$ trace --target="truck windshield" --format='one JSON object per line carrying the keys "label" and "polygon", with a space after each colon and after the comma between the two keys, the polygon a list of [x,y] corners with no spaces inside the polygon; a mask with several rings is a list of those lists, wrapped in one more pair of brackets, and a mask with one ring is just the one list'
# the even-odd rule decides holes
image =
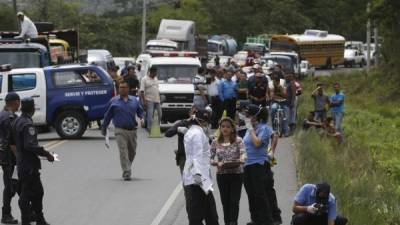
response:
{"label": "truck windshield", "polygon": [[32,67],[36,68],[41,67],[40,60],[40,53],[36,52],[18,52],[0,51],[0,65],[3,64],[11,64],[13,68],[32,68]]}
{"label": "truck windshield", "polygon": [[210,52],[214,52],[218,53],[219,51],[219,45],[215,43],[208,43],[208,51]]}
{"label": "truck windshield", "polygon": [[157,67],[157,72],[158,80],[162,82],[163,83],[186,84],[192,83],[193,79],[196,75],[197,73],[198,67],[194,65],[161,65],[163,66],[159,65],[155,67]]}

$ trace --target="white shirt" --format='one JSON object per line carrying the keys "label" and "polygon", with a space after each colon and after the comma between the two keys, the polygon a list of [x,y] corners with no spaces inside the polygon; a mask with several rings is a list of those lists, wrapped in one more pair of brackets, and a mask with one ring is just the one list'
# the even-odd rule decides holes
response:
{"label": "white shirt", "polygon": [[21,23],[21,31],[20,35],[16,36],[16,38],[37,38],[38,34],[37,28],[36,27],[32,21],[26,16],[24,16],[24,20]]}
{"label": "white shirt", "polygon": [[220,80],[216,78],[212,83],[207,86],[207,91],[208,95],[213,97],[214,96],[218,96],[219,92],[218,93],[218,88],[220,81]]}
{"label": "white shirt", "polygon": [[194,175],[199,174],[201,175],[202,181],[201,187],[206,194],[210,191],[213,191],[212,186],[212,182],[210,166],[210,158],[211,154],[210,151],[210,147],[208,138],[201,127],[197,125],[192,125],[187,132],[184,137],[184,142],[186,157],[185,167],[184,168],[182,177],[184,186],[195,184]]}
{"label": "white shirt", "polygon": [[151,78],[150,76],[146,76],[142,78],[140,84],[140,91],[142,91],[144,92],[144,96],[147,101],[152,102],[160,103],[159,83],[157,77]]}
{"label": "white shirt", "polygon": [[[285,79],[280,79],[280,86],[281,86],[285,88],[286,87],[286,83]],[[273,82],[271,79],[269,82],[269,87],[272,91],[274,88]]]}

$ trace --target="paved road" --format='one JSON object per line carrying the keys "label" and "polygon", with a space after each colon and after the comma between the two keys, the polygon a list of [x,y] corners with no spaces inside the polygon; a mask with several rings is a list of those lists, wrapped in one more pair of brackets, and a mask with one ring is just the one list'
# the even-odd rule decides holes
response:
{"label": "paved road", "polygon": [[[45,144],[47,148],[58,153],[61,161],[53,163],[43,162],[42,179],[44,183],[45,191],[44,207],[46,217],[51,224],[62,225],[144,225],[172,224],[181,225],[187,224],[186,214],[184,210],[184,202],[178,169],[175,165],[173,151],[176,145],[176,138],[149,139],[143,130],[138,130],[138,150],[133,171],[134,180],[128,182],[122,181],[118,153],[115,141],[111,140],[111,149],[105,149],[104,140],[96,129],[87,132],[82,140],[76,140],[60,141],[54,132],[39,135],[41,144]],[[277,153],[278,165],[274,169],[279,204],[283,212],[284,224],[289,224],[291,203],[296,190],[296,180],[291,139],[280,139]],[[243,188],[240,215],[240,225],[244,224],[249,221],[247,197]],[[223,221],[218,191],[216,187],[215,195],[218,206],[221,225]],[[19,218],[19,210],[15,198],[13,204],[13,215]],[[0,184],[1,190],[4,185]]]}

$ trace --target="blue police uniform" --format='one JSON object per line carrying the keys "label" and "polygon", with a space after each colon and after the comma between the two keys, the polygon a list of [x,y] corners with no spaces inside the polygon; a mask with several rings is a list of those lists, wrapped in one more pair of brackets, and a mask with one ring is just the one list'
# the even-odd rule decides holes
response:
{"label": "blue police uniform", "polygon": [[10,147],[11,141],[11,124],[17,116],[12,112],[6,109],[0,112],[0,162],[3,172],[3,177],[4,185],[3,196],[2,219],[2,223],[18,223],[18,221],[14,219],[11,214],[11,201],[17,192],[19,192],[18,187],[18,180],[11,178],[14,172],[14,168],[16,164],[16,159],[14,153],[13,154]]}
{"label": "blue police uniform", "polygon": [[269,158],[266,151],[269,145],[271,137],[275,132],[266,124],[260,122],[255,129],[256,136],[263,143],[257,148],[252,141],[251,135],[251,131],[248,130],[243,140],[246,148],[247,156],[244,169],[244,185],[248,196],[251,219],[255,224],[267,224],[280,223],[282,222],[281,215],[281,211],[278,206],[274,184],[273,173],[270,166]]}
{"label": "blue police uniform", "polygon": [[225,80],[220,83],[218,88],[220,100],[223,102],[223,106],[227,113],[227,116],[233,119],[235,119],[236,108],[237,90],[237,83],[231,80]]}
{"label": "blue police uniform", "polygon": [[16,144],[17,152],[17,160],[18,176],[21,186],[21,192],[19,202],[21,213],[22,225],[26,224],[30,224],[31,209],[34,211],[37,217],[37,224],[44,225],[48,224],[45,220],[43,214],[43,198],[44,192],[42,182],[41,182],[39,170],[41,169],[41,164],[39,156],[47,157],[49,160],[53,160],[52,156],[49,152],[45,151],[43,147],[39,146],[37,136],[37,131],[33,124],[31,117],[26,111],[26,110],[34,112],[34,104],[33,99],[29,98],[21,100],[21,105],[22,115],[15,120],[12,126],[13,138]]}

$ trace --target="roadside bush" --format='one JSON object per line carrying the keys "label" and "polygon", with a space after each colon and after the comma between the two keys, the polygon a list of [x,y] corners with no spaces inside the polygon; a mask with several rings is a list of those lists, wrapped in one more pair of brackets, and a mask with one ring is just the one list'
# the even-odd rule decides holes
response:
{"label": "roadside bush", "polygon": [[[323,180],[328,181],[332,186],[332,190],[338,201],[339,211],[349,218],[349,224],[356,225],[372,224],[377,225],[400,224],[400,134],[399,130],[400,120],[400,99],[394,99],[390,97],[391,85],[378,85],[379,73],[371,73],[367,79],[363,72],[356,72],[351,74],[338,74],[331,77],[322,78],[318,81],[328,85],[328,94],[333,92],[331,83],[340,82],[346,96],[345,105],[345,115],[343,123],[344,133],[344,142],[341,144],[329,137],[322,136],[315,131],[298,131],[295,136],[297,151],[296,161],[300,183],[313,183]],[[312,100],[310,96],[311,91],[315,88],[317,81],[305,80],[303,84],[304,94],[300,101],[299,118],[304,118],[308,111],[312,110]]]}

